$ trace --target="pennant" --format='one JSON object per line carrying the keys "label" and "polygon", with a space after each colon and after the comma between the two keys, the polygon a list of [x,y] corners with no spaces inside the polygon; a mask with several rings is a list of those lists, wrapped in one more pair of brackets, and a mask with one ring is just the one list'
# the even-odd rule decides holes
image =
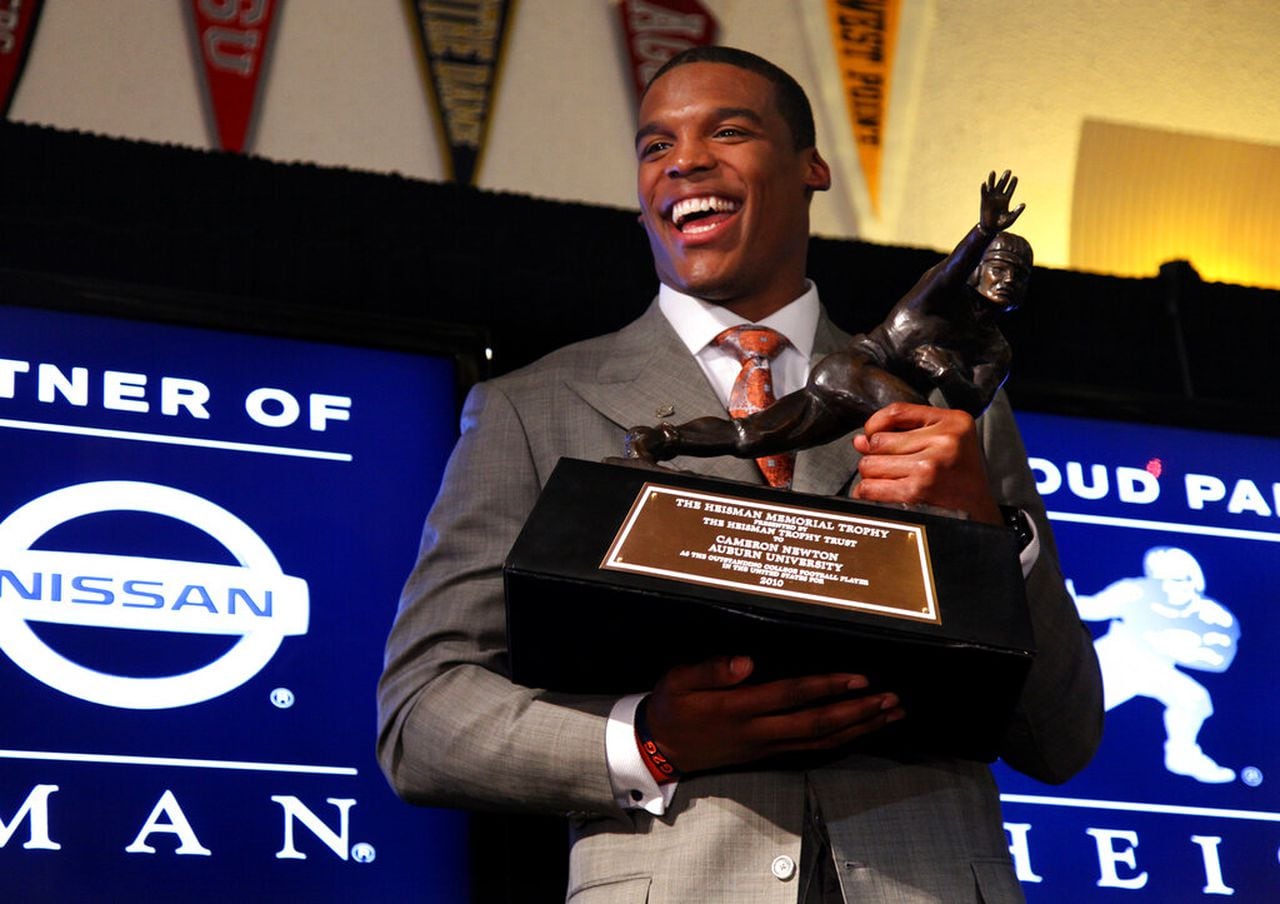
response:
{"label": "pennant", "polygon": [[890,90],[890,80],[897,42],[900,0],[827,0],[828,20],[841,77],[846,110],[851,124],[860,165],[873,211],[878,217],[880,209],[880,177]]}
{"label": "pennant", "polygon": [[216,138],[216,146],[224,150],[242,152],[246,149],[258,99],[262,72],[266,66],[273,23],[281,0],[189,0],[198,64],[203,76],[208,113]]}
{"label": "pennant", "polygon": [[43,0],[9,0],[0,10],[0,118],[5,118],[21,78],[41,12]]}
{"label": "pennant", "polygon": [[505,49],[505,39],[515,0],[407,0],[414,15],[413,24],[424,66],[429,95],[440,132],[448,146],[446,161],[449,178],[463,184],[473,184],[478,169],[494,101],[496,84]]}
{"label": "pennant", "polygon": [[715,19],[699,0],[622,0],[619,6],[635,94],[637,101],[654,74],[672,57],[688,48],[714,44],[719,29]]}

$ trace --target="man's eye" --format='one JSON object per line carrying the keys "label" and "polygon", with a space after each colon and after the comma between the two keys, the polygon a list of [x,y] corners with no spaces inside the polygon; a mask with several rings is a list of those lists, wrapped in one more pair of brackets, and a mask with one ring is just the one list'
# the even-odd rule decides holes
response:
{"label": "man's eye", "polygon": [[742,129],[735,127],[721,127],[715,131],[716,137],[742,137],[746,134]]}
{"label": "man's eye", "polygon": [[640,154],[643,158],[667,149],[671,144],[665,140],[656,140],[646,144],[641,147]]}

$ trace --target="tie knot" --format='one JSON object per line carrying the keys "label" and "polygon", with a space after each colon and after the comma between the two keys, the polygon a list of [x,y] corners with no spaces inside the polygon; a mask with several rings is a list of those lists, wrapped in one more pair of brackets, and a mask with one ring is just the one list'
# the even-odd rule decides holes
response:
{"label": "tie knot", "polygon": [[773,359],[789,344],[787,338],[771,328],[748,324],[727,328],[713,339],[713,345],[724,347],[734,352],[741,363],[753,358]]}

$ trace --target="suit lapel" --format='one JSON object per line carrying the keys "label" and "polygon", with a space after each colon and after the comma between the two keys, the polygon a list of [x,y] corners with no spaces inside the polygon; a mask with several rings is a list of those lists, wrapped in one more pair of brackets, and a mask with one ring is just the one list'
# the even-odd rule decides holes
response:
{"label": "suit lapel", "polygon": [[[726,417],[726,412],[698,365],[654,302],[640,318],[616,334],[613,346],[601,363],[594,381],[569,381],[569,387],[594,409],[623,429],[666,420],[677,424],[702,416]],[[711,476],[757,484],[764,481],[754,461],[725,456],[704,459],[681,456],[670,462],[670,466]]]}

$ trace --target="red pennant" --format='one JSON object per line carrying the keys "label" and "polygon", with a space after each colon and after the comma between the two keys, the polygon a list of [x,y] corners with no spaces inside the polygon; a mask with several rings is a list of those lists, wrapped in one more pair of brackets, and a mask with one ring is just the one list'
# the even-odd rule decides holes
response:
{"label": "red pennant", "polygon": [[268,45],[279,0],[189,0],[194,24],[193,29],[204,79],[208,106],[217,137],[217,145],[224,150],[241,152],[245,149],[257,101],[261,74],[265,66]]}
{"label": "red pennant", "polygon": [[22,74],[38,21],[43,0],[27,0],[20,2],[9,1],[0,5],[0,118],[6,117]]}
{"label": "red pennant", "polygon": [[637,100],[658,68],[677,54],[694,46],[705,46],[715,43],[718,27],[715,19],[698,0],[623,0],[619,5]]}

